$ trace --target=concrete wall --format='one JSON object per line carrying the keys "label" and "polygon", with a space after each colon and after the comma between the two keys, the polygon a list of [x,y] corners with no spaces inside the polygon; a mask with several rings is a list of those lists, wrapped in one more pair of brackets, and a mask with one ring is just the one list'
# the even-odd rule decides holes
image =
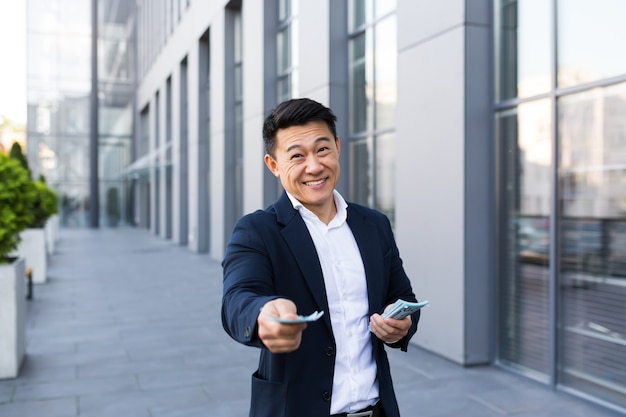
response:
{"label": "concrete wall", "polygon": [[48,253],[46,249],[46,233],[44,228],[31,228],[23,230],[20,234],[21,241],[14,255],[25,259],[26,268],[32,268],[32,282],[35,284],[42,284],[47,282],[47,259]]}
{"label": "concrete wall", "polygon": [[[488,187],[485,146],[489,136],[489,98],[482,94],[471,96],[467,92],[474,82],[488,82],[488,60],[480,62],[467,54],[477,46],[467,45],[477,38],[484,42],[483,49],[488,51],[488,28],[473,25],[467,18],[466,1],[420,2],[400,0],[398,4],[398,87],[396,161],[398,183],[396,207],[396,233],[400,250],[418,298],[431,300],[431,306],[425,309],[415,343],[462,364],[480,363],[488,361],[489,336],[486,309],[489,300],[488,283],[488,214],[480,211],[489,204],[484,194],[477,194]],[[478,67],[468,68],[468,58]],[[481,142],[479,150],[474,149],[475,142]],[[485,6],[487,2],[471,2]],[[479,163],[473,159],[478,153]]]}
{"label": "concrete wall", "polygon": [[25,258],[20,258],[12,264],[0,266],[0,379],[13,378],[18,376],[25,353],[26,341],[26,307],[24,277],[25,271]]}

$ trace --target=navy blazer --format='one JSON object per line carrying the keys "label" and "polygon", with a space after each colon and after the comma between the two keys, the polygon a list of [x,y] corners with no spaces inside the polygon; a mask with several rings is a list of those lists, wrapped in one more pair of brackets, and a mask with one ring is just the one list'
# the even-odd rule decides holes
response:
{"label": "navy blazer", "polygon": [[[265,210],[259,210],[240,219],[235,226],[223,262],[223,278],[222,323],[227,333],[238,342],[261,348],[258,370],[253,374],[250,417],[324,417],[329,415],[336,347],[332,330],[322,270],[313,241],[303,220],[284,191],[279,199]],[[381,213],[361,205],[347,204],[347,222],[352,231],[360,251],[366,275],[370,314],[382,312],[386,306],[401,298],[408,301],[416,301],[410,282],[404,270],[388,218]],[[263,305],[274,298],[288,298],[294,302],[300,314],[309,314],[315,311],[325,311],[321,319],[308,325],[303,333],[300,347],[292,353],[273,354],[264,346],[257,334],[257,317]],[[387,417],[400,417],[392,382],[389,365],[383,342],[372,334],[371,341],[376,364],[381,402]],[[406,351],[410,339],[416,331],[420,311],[412,315],[412,325],[407,336],[392,346]]]}

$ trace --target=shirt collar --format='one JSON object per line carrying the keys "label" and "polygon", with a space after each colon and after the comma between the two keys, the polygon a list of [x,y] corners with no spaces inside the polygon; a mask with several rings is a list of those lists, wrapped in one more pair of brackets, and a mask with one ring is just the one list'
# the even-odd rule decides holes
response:
{"label": "shirt collar", "polygon": [[[333,190],[333,194],[334,200],[336,206],[337,212],[335,216],[328,225],[328,227],[339,226],[345,222],[347,218],[347,204],[345,200],[337,190]],[[305,216],[309,218],[314,218],[319,220],[317,216],[313,212],[308,209],[298,200],[292,195],[289,192],[285,191],[293,206],[299,212],[301,216]]]}

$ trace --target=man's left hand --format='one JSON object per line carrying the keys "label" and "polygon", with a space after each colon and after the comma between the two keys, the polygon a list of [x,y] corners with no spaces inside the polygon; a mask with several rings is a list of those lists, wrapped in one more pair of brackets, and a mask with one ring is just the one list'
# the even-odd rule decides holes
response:
{"label": "man's left hand", "polygon": [[389,318],[383,319],[380,314],[376,313],[370,317],[370,328],[371,332],[384,342],[389,344],[396,343],[407,335],[412,323],[411,317],[410,315],[400,320]]}

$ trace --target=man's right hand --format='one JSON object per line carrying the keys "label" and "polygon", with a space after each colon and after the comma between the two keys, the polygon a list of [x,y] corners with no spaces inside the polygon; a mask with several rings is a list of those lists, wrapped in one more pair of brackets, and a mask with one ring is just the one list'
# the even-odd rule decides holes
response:
{"label": "man's right hand", "polygon": [[294,351],[298,349],[300,345],[302,336],[302,331],[307,327],[307,323],[281,323],[272,319],[272,317],[278,317],[286,319],[293,319],[298,317],[296,305],[290,300],[280,298],[267,302],[261,310],[257,319],[259,337],[266,347],[273,353],[286,353]]}

